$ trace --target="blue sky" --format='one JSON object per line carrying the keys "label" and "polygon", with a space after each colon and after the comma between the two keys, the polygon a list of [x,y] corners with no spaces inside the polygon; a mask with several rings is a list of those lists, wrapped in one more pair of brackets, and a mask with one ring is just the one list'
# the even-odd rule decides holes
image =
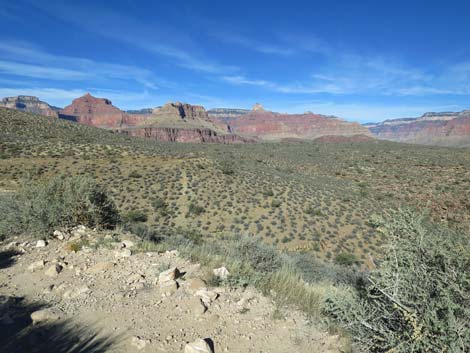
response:
{"label": "blue sky", "polygon": [[115,105],[123,109],[152,107],[176,100],[203,105],[207,108],[220,107],[250,108],[256,101],[262,103],[267,109],[284,112],[312,111],[364,122],[397,117],[419,116],[426,111],[452,111],[470,109],[470,1],[395,0],[355,1],[196,1],[135,1],[128,0],[110,1],[0,0],[0,97],[22,94],[35,95],[54,105],[65,106],[74,98],[86,92],[111,99]]}

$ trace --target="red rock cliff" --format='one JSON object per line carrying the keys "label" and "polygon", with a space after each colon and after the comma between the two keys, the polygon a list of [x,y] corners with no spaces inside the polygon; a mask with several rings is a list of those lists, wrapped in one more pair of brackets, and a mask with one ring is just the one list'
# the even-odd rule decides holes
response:
{"label": "red rock cliff", "polygon": [[267,140],[275,141],[289,139],[298,139],[311,140],[323,136],[333,136],[337,135],[346,136],[360,135],[371,136],[370,132],[364,127],[357,123],[349,122],[336,118],[311,113],[297,114],[288,114],[276,113],[264,110],[261,105],[257,104],[252,111],[246,114],[235,117],[214,117],[213,121],[221,127],[225,127],[229,130],[237,134]]}
{"label": "red rock cliff", "polygon": [[134,126],[144,121],[146,117],[145,115],[133,114],[128,114],[113,106],[111,101],[105,98],[97,98],[87,93],[87,94],[72,101],[72,104],[64,108],[60,113],[61,118],[72,120],[81,123],[97,127],[106,128],[117,128],[125,126]]}

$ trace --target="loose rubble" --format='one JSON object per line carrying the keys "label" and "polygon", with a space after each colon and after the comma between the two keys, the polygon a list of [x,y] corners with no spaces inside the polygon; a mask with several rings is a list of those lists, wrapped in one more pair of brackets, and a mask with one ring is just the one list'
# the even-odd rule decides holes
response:
{"label": "loose rubble", "polygon": [[[10,324],[16,319],[9,311],[12,296],[25,297],[30,301],[46,306],[31,313],[31,323],[37,325],[68,321],[101,331],[110,336],[116,335],[127,339],[112,347],[110,352],[123,353],[131,352],[154,353],[213,353],[212,342],[216,351],[237,353],[252,352],[282,353],[287,352],[340,352],[339,337],[315,330],[301,313],[291,309],[283,312],[284,320],[274,319],[272,314],[278,309],[272,300],[263,296],[253,288],[211,287],[206,279],[207,269],[181,258],[176,250],[159,253],[139,253],[136,238],[120,239],[111,233],[102,233],[83,227],[76,227],[69,232],[56,230],[42,247],[36,242],[12,242],[0,246],[0,252],[10,248],[23,249],[10,267],[0,269],[0,283],[4,284],[0,289],[0,324]],[[221,267],[213,269],[212,274],[223,281],[230,277],[229,269]],[[88,244],[75,252],[70,250],[70,242],[80,242]],[[106,246],[94,246],[106,242]]]}

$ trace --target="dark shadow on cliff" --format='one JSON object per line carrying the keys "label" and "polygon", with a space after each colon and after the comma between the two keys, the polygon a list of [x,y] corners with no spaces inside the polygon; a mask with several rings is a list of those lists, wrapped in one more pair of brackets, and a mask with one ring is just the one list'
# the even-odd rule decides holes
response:
{"label": "dark shadow on cliff", "polygon": [[102,353],[106,352],[117,343],[118,337],[113,337],[101,334],[79,324],[66,320],[57,321],[52,323],[33,325],[30,316],[32,312],[47,308],[42,304],[37,304],[29,303],[23,298],[0,296],[0,353]]}
{"label": "dark shadow on cliff", "polygon": [[0,269],[6,268],[9,267],[15,263],[15,256],[20,255],[21,253],[15,250],[6,250],[0,252]]}

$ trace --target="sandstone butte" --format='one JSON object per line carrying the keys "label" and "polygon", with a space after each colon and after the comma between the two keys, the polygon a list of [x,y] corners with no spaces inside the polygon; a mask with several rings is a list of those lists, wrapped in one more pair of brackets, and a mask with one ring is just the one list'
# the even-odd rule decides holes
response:
{"label": "sandstone butte", "polygon": [[39,100],[38,97],[21,95],[21,96],[3,98],[0,102],[0,107],[3,107],[41,115],[53,117],[58,117],[58,111],[45,102]]}
{"label": "sandstone butte", "polygon": [[96,98],[88,93],[83,96],[73,100],[72,104],[64,108],[60,113],[60,118],[71,120],[76,122],[101,128],[112,129],[135,125],[145,120],[146,116],[145,114],[129,114],[122,111],[118,108],[112,105],[111,101],[105,98]]}
{"label": "sandstone butte", "polygon": [[253,142],[251,139],[233,134],[213,123],[204,107],[195,105],[185,104],[178,102],[166,104],[162,107],[154,109],[151,115],[141,123],[134,126],[120,129],[119,131],[129,135],[150,138],[161,141],[180,142],[207,143],[242,143]]}

